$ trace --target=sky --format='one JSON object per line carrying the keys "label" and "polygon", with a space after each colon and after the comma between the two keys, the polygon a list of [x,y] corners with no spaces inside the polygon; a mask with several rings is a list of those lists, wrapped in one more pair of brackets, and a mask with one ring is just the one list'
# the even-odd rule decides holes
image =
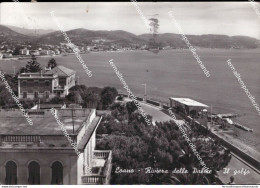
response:
{"label": "sky", "polygon": [[[131,2],[84,2],[62,3],[55,2],[43,3],[18,3],[10,2],[10,3],[0,3],[0,24],[28,28],[47,29],[60,30],[50,14],[51,11],[55,11],[55,15],[59,23],[66,30],[81,28],[92,30],[124,30],[133,33],[137,35],[149,32],[140,15]],[[260,39],[260,17],[252,7],[251,2],[138,2],[138,5],[145,17],[149,19],[153,17],[159,19],[159,33],[179,33],[171,18],[168,14],[169,11],[173,11],[173,15],[186,35],[191,34],[195,35],[208,34],[217,34],[233,36],[238,35],[248,36]],[[255,4],[260,12],[260,3],[255,3]]]}

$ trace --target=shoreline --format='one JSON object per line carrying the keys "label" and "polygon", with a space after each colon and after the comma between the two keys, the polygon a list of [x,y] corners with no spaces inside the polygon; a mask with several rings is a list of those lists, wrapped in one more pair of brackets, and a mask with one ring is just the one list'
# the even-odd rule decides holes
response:
{"label": "shoreline", "polygon": [[[107,51],[95,51],[81,52],[78,54],[83,54],[100,53],[114,53],[119,52],[117,53],[128,52],[148,52],[153,53],[148,50],[141,49],[138,49],[134,50],[125,50]],[[210,50],[208,51],[215,50],[222,50],[227,51],[231,50],[240,51],[250,51],[259,50],[260,48],[244,49],[236,49],[232,48],[228,49],[222,48],[205,48],[193,46],[198,50]],[[32,55],[23,56],[21,55],[20,57],[16,57],[14,56],[6,58],[4,58],[0,59],[0,61],[3,60],[15,60],[30,59]],[[75,53],[73,52],[71,53],[62,54],[48,55],[34,55],[37,57],[56,57],[56,56],[60,57],[65,56],[63,57],[70,55],[75,55]],[[188,48],[186,49],[164,49],[160,50],[160,52],[167,51],[190,51]]]}

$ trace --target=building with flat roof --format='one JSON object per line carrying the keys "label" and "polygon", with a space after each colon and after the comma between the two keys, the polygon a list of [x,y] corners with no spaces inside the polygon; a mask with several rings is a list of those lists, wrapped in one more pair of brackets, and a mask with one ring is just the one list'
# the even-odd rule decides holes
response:
{"label": "building with flat roof", "polygon": [[96,115],[96,109],[56,109],[55,112],[62,123],[68,134],[73,141],[77,146],[79,153],[77,154],[71,144],[65,136],[61,127],[53,115],[50,110],[28,110],[28,113],[34,125],[29,125],[20,110],[0,110],[0,184],[18,184],[22,185],[35,184],[64,184],[68,185],[83,184],[109,184],[112,165],[111,163],[112,157],[112,151],[107,151],[95,150],[96,142],[96,130],[102,118],[101,116]]}
{"label": "building with flat roof", "polygon": [[178,114],[180,112],[185,114],[186,115],[194,117],[197,117],[200,111],[201,112],[203,110],[208,108],[208,106],[197,101],[193,100],[189,98],[171,98],[173,97],[169,98],[170,102],[170,107],[174,108]]}
{"label": "building with flat roof", "polygon": [[75,86],[75,71],[67,68],[63,66],[58,66],[44,73],[22,73],[18,75],[18,94],[19,98],[23,98],[24,99],[28,98],[33,99],[43,98],[47,101],[48,101],[56,96],[60,97],[64,97],[69,94],[69,89],[74,86]]}

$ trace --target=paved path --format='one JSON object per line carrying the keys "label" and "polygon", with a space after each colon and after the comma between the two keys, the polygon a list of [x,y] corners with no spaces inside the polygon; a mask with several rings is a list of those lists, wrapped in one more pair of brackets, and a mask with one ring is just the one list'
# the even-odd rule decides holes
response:
{"label": "paved path", "polygon": [[[155,106],[142,102],[138,101],[140,105],[145,113],[151,115],[153,118],[153,125],[156,121],[158,122],[162,122],[172,120],[174,119],[172,118],[168,115],[164,113],[161,109],[162,108],[159,108]],[[132,101],[128,98],[124,98],[125,101]],[[181,122],[183,122],[182,119]]]}

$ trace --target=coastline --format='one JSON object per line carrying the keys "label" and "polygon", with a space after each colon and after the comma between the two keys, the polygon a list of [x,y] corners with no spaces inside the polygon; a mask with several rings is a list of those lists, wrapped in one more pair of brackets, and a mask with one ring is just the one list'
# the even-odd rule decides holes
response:
{"label": "coastline", "polygon": [[[259,153],[257,149],[258,145],[254,143],[253,142],[253,146],[245,142],[247,141],[243,141],[243,137],[244,131],[242,130],[243,131],[238,130],[237,128],[232,126],[231,129],[232,130],[240,131],[240,133],[239,137],[235,137],[234,135],[229,135],[226,133],[222,133],[225,134],[230,139],[234,139],[239,141],[240,142],[235,141],[233,142],[237,142],[238,147],[240,147],[240,145],[248,146],[252,154],[255,155],[253,150],[257,151],[256,156],[258,152]],[[167,96],[171,96],[166,92],[152,91],[152,92],[148,90],[149,92],[149,98],[151,99],[155,99],[155,101],[163,102],[165,104],[169,103],[168,100]],[[178,93],[173,92],[170,94],[176,97],[188,97],[198,101],[200,101],[206,104],[211,104],[211,100],[209,100],[206,98],[200,97],[196,97],[196,95],[181,95]],[[220,102],[222,103],[218,104],[222,108],[216,107],[215,107],[213,103],[214,110],[217,109],[217,113],[225,113],[232,112],[236,113],[238,111],[229,111],[236,108],[230,108],[228,103]],[[61,59],[66,61],[66,57],[70,63],[71,56],[75,55],[72,53],[67,56],[58,55],[56,56],[40,56],[39,60],[39,62],[41,58],[45,63],[45,58],[53,58],[58,57]],[[102,55],[103,54],[110,54],[108,53],[103,53],[103,51],[98,51],[100,52],[88,53],[87,53],[85,57],[92,54],[93,55],[98,54]],[[112,53],[116,52],[120,52],[116,54],[121,54],[125,52],[125,54],[130,54],[131,52],[134,53],[134,51],[115,51]],[[140,90],[140,92],[137,91],[135,92],[137,96],[142,96],[142,91],[144,90]],[[164,50],[167,51],[171,52],[178,51],[184,51],[186,50],[182,50],[176,49],[178,50]],[[138,50],[134,50],[139,52],[137,53],[139,54],[144,53],[144,51]],[[21,60],[18,60],[13,63],[15,64],[19,64]],[[11,61],[9,67],[10,65],[11,69],[12,70],[13,69]],[[242,51],[237,49],[233,51],[237,52]],[[253,133],[253,136],[257,130],[254,126],[255,129]],[[111,84],[111,86],[115,86],[117,88],[114,83]],[[187,53],[189,53],[189,49],[186,49]],[[252,52],[256,50],[254,50],[249,50],[249,52]],[[151,70],[148,74],[153,74]],[[81,82],[82,84],[86,84],[85,82]],[[207,51],[212,51],[209,49],[207,49]],[[100,68],[99,64],[96,66]],[[91,58],[89,61],[93,61]],[[131,86],[134,83],[130,83]],[[229,112],[221,111],[225,110]],[[258,141],[254,139],[254,142]],[[249,137],[251,136],[248,133]],[[7,59],[3,59],[4,61]],[[153,89],[151,86],[149,87]],[[9,64],[9,61],[8,63],[5,64]],[[78,69],[75,70],[79,71]],[[98,85],[102,85],[102,82],[101,84]],[[243,124],[246,125],[247,127],[247,124]],[[240,107],[243,108],[243,106]],[[250,125],[249,122],[248,125]],[[223,105],[228,105],[226,106]]]}

